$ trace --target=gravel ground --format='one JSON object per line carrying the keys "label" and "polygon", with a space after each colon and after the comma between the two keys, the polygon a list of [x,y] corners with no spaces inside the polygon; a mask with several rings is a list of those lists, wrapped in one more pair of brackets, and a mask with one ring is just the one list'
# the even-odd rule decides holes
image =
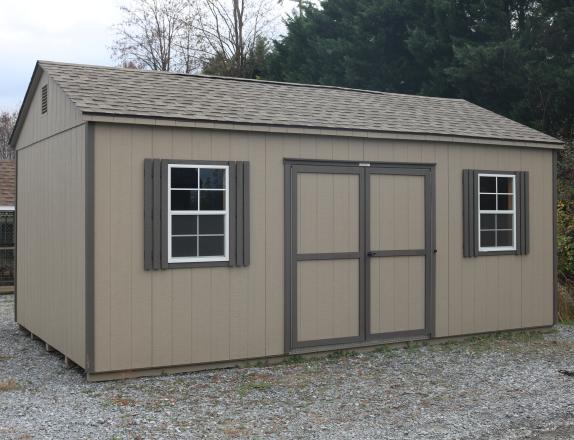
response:
{"label": "gravel ground", "polygon": [[0,299],[0,439],[120,439],[237,438],[486,439],[492,438],[549,440],[574,438],[574,378],[559,373],[558,369],[574,369],[574,326],[559,326],[555,332],[544,334],[526,332],[471,339],[467,342],[391,349],[366,354],[336,355],[318,360],[303,361],[299,359],[274,367],[236,369],[102,383],[87,383],[79,369],[65,369],[61,355],[46,352],[39,341],[32,341],[13,323],[13,302],[10,296]]}

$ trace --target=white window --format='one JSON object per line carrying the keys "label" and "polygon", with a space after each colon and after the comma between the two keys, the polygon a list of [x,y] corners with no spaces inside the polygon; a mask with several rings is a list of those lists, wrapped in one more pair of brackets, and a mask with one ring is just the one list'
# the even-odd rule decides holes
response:
{"label": "white window", "polygon": [[497,251],[516,250],[516,189],[515,176],[506,174],[478,174],[479,196],[478,205],[479,251]]}
{"label": "white window", "polygon": [[229,167],[225,165],[198,165],[168,164],[168,263],[175,263],[229,261]]}

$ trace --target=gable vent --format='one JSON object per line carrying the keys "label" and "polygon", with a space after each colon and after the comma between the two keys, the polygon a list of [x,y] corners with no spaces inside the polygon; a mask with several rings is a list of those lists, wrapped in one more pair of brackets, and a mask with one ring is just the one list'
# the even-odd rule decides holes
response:
{"label": "gable vent", "polygon": [[41,113],[43,114],[47,113],[48,107],[48,105],[47,84],[42,87],[41,92]]}

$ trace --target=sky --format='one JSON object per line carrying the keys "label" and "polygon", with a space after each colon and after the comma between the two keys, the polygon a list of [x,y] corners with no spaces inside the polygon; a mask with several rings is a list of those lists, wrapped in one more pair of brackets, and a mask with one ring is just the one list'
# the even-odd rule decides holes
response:
{"label": "sky", "polygon": [[[125,4],[123,0],[2,0],[0,14],[0,110],[18,110],[25,94],[36,60],[46,60],[103,65],[115,65],[109,49],[113,41],[114,34],[111,26],[121,20],[120,5]],[[282,7],[278,6],[280,13],[290,10],[294,4],[287,1]]]}

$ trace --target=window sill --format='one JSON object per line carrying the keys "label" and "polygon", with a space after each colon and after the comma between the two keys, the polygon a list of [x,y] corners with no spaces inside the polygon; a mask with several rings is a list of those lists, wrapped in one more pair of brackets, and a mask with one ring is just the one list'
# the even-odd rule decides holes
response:
{"label": "window sill", "polygon": [[493,250],[491,251],[480,251],[478,252],[478,256],[486,256],[515,255],[521,255],[519,254],[518,254],[517,250],[502,250],[496,251],[498,250]]}
{"label": "window sill", "polygon": [[167,269],[190,268],[199,268],[204,267],[202,268],[215,267],[232,267],[230,261],[206,261],[202,262],[188,262],[172,263],[168,263]]}

